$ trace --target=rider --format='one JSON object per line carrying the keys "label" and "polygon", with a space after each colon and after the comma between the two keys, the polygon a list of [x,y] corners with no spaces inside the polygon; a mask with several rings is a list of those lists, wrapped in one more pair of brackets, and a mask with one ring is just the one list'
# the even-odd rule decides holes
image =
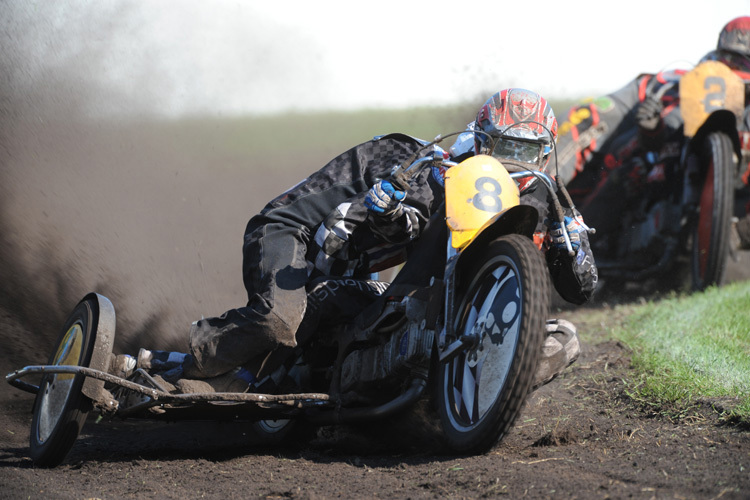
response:
{"label": "rider", "polygon": [[[470,131],[461,135],[450,149],[452,157],[459,161],[475,154],[491,154],[501,160],[508,160],[515,164],[528,164],[530,168],[539,168],[538,161],[541,154],[541,171],[546,172],[557,137],[557,122],[552,109],[544,98],[532,91],[517,88],[500,91],[489,98],[479,111],[476,120],[468,126]],[[535,234],[535,242],[544,247],[553,282],[559,294],[567,301],[579,305],[586,302],[591,298],[597,282],[597,273],[589,246],[588,238],[581,221],[576,219],[570,209],[566,210],[566,227],[570,235],[576,254],[575,258],[568,255],[564,248],[562,232],[557,222],[551,222],[551,200],[546,189],[540,189],[533,177],[520,184],[520,203],[535,206],[540,215]],[[489,150],[491,143],[489,137],[497,140],[494,151]],[[544,127],[531,123],[521,123],[529,121],[541,123]]]}
{"label": "rider", "polygon": [[[475,154],[489,154],[508,164],[524,165],[529,169],[547,171],[551,154],[556,146],[557,122],[552,109],[544,98],[532,91],[517,88],[500,91],[489,98],[478,112],[476,120],[468,126],[469,132],[460,135],[450,150],[453,158],[459,161]],[[577,218],[570,208],[565,208],[565,224],[575,252],[574,257],[568,254],[560,224],[552,220],[552,201],[548,190],[541,187],[533,177],[519,183],[520,203],[535,207],[540,215],[534,235],[535,242],[544,251],[554,286],[563,299],[577,305],[587,302],[593,294],[598,280],[598,274],[583,221],[579,214]],[[535,378],[534,387],[548,383],[578,358],[580,347],[574,325],[564,320],[549,320],[547,326],[548,334],[543,347],[543,353]],[[496,140],[493,151],[491,138]]]}
{"label": "rider", "polygon": [[[203,319],[193,323],[190,333],[190,353],[140,350],[137,360],[127,355],[116,356],[111,371],[126,376],[136,367],[148,369],[168,380],[213,378],[213,387],[239,380],[245,389],[270,351],[282,346],[295,347],[300,331],[310,331],[324,317],[351,318],[383,293],[387,284],[367,279],[368,275],[403,262],[428,220],[444,201],[444,170],[435,167],[421,171],[412,180],[408,191],[400,191],[387,179],[392,170],[425,146],[424,142],[402,134],[388,134],[359,145],[339,155],[314,174],[267,204],[246,226],[243,249],[243,277],[249,300],[246,306],[229,310],[219,317]],[[474,127],[500,139],[500,145],[520,137],[535,145],[537,154],[547,155],[554,146],[557,124],[551,108],[539,94],[521,89],[507,89],[492,96],[480,110]],[[550,272],[557,288],[570,302],[583,303],[592,295],[596,282],[596,271],[586,235],[577,219],[565,219],[577,257],[568,256],[560,227],[546,221],[547,200],[531,185],[521,191],[522,201],[535,205],[542,215],[538,228],[540,234],[551,226],[545,245]],[[548,365],[541,377],[545,383],[575,360],[578,354],[577,339],[564,348],[551,334],[546,348]],[[515,127],[505,133],[507,125],[523,119],[537,120],[547,127]],[[484,136],[477,139],[475,153],[492,153]],[[441,148],[432,146],[420,154],[448,158]],[[537,159],[528,158],[533,169]],[[504,150],[498,145],[495,154]]]}
{"label": "rider", "polygon": [[[648,180],[659,180],[669,182],[670,170],[663,167],[678,159],[682,120],[679,108],[678,81],[685,71],[677,70],[656,74],[643,74],[615,92],[570,109],[566,121],[561,125],[558,146],[559,174],[573,196],[585,199],[581,205],[586,208],[588,224],[596,228],[598,234],[611,235],[617,228],[618,220],[610,213],[621,213],[628,203],[635,200]],[[735,18],[725,25],[719,36],[716,50],[710,52],[700,60],[716,60],[724,63],[746,82],[746,106],[740,127],[742,154],[740,177],[744,186],[737,194],[737,199],[750,199],[750,61],[750,16]],[[750,203],[738,208],[737,216],[742,218],[737,225],[742,248],[750,248]],[[610,244],[606,239],[597,238],[597,251],[605,250]]]}

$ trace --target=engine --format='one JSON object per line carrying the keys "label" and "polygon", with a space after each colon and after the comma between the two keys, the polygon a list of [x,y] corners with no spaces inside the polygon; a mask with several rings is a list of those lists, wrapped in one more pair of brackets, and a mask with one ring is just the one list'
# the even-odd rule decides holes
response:
{"label": "engine", "polygon": [[425,369],[429,368],[434,336],[434,330],[425,329],[425,320],[426,303],[406,297],[406,321],[388,335],[380,335],[382,343],[353,351],[344,360],[341,372],[341,392],[366,390],[401,384],[409,373],[416,368]]}

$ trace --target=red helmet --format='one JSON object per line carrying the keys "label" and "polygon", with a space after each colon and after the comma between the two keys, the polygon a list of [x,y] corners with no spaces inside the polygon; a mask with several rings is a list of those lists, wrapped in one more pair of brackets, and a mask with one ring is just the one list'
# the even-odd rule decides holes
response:
{"label": "red helmet", "polygon": [[490,97],[478,112],[474,129],[482,131],[496,140],[493,152],[489,150],[490,140],[485,134],[477,133],[477,151],[491,154],[500,159],[514,160],[538,166],[543,170],[546,166],[548,156],[554,146],[557,135],[557,121],[551,107],[543,97],[533,91],[517,88],[511,88],[499,92]]}
{"label": "red helmet", "polygon": [[746,56],[750,56],[750,16],[742,16],[734,19],[725,25],[720,33],[717,45],[717,50],[725,50],[735,52]]}

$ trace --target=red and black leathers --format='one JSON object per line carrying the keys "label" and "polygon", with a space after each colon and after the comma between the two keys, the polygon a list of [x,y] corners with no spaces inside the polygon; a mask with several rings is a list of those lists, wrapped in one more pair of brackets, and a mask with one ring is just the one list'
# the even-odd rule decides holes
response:
{"label": "red and black leathers", "polygon": [[[597,229],[597,239],[601,242],[619,228],[620,220],[619,216],[630,202],[641,194],[647,183],[664,185],[671,174],[670,165],[675,165],[679,159],[681,138],[678,132],[681,128],[677,82],[681,72],[654,75],[644,73],[615,92],[571,108],[559,129],[558,146],[558,172],[585,218],[587,224]],[[661,93],[662,110],[660,124],[653,130],[645,130],[639,127],[636,118],[639,105],[649,94]],[[645,161],[647,153],[650,161]]]}
{"label": "red and black leathers", "polygon": [[[601,241],[617,229],[620,220],[611,214],[620,214],[647,189],[672,189],[676,180],[674,169],[678,163],[682,141],[682,118],[679,108],[679,79],[686,71],[675,71],[667,73],[640,75],[618,91],[571,108],[559,129],[558,146],[559,174],[584,214],[588,225],[597,229],[597,239]],[[746,106],[744,115],[738,122],[741,145],[743,152],[738,174],[744,186],[736,191],[735,215],[746,225],[750,223],[750,186],[750,107]],[[639,128],[636,119],[638,107],[648,94],[659,95],[663,106],[660,125],[652,132]],[[716,60],[715,53],[709,53],[703,60]],[[733,68],[740,78],[749,74]]]}

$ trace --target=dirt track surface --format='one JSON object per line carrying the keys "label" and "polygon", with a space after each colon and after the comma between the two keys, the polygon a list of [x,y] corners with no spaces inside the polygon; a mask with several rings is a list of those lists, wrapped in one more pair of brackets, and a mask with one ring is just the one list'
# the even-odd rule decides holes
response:
{"label": "dirt track surface", "polygon": [[[407,418],[368,428],[325,428],[308,444],[280,449],[265,449],[252,444],[241,424],[199,423],[88,422],[64,464],[54,469],[35,469],[27,455],[33,396],[0,383],[0,498],[512,498],[748,498],[750,494],[750,431],[722,424],[708,405],[688,418],[673,420],[627,398],[629,355],[625,347],[602,339],[626,310],[595,303],[591,308],[558,311],[560,316],[576,322],[584,342],[580,360],[561,377],[533,394],[512,432],[487,455],[464,457],[446,455],[427,432]],[[203,315],[217,314],[244,301],[239,275],[241,235],[247,218],[273,194],[292,184],[295,179],[253,175],[240,161],[211,150],[212,137],[201,134],[210,151],[204,157],[184,156],[180,146],[192,138],[169,132],[159,137],[139,127],[90,130],[71,124],[18,123],[8,144],[22,145],[1,150],[3,167],[0,197],[0,371],[4,374],[27,364],[44,362],[65,315],[85,293],[96,289],[113,300],[118,313],[118,351],[130,351],[137,345],[182,347],[187,324]]]}

